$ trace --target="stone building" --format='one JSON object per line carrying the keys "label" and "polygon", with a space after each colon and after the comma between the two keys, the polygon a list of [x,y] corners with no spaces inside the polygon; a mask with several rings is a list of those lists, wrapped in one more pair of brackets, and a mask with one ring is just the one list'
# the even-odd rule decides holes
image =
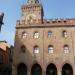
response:
{"label": "stone building", "polygon": [[0,29],[1,31],[1,27],[3,23],[3,21],[4,13],[0,13]]}
{"label": "stone building", "polygon": [[43,7],[39,0],[28,0],[26,5],[23,5],[21,9],[22,11],[22,13],[21,20],[18,20],[17,22],[16,29],[15,42],[13,54],[13,62],[12,71],[12,75],[75,75],[75,19],[51,19],[49,20],[43,19],[44,13]]}
{"label": "stone building", "polygon": [[12,47],[9,45],[8,45],[6,41],[0,41],[0,75],[11,75],[12,69],[12,64],[11,60],[12,60],[11,56],[11,52],[12,48],[11,50]]}

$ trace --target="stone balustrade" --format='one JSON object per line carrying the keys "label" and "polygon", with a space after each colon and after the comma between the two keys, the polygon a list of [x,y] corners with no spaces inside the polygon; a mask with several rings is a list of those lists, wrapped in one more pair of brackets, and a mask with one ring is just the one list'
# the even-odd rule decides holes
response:
{"label": "stone balustrade", "polygon": [[48,25],[46,24],[53,25],[75,25],[75,19],[48,19],[50,20],[44,19],[43,21],[39,19],[38,21],[34,20],[32,21],[34,22],[30,23],[28,21],[28,23],[24,20],[17,20],[17,25],[23,25],[36,24],[44,24]]}

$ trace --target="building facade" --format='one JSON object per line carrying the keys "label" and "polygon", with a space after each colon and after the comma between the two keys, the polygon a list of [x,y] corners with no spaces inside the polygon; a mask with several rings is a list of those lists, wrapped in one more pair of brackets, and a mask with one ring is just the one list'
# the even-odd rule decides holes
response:
{"label": "building facade", "polygon": [[11,55],[11,50],[12,50],[10,45],[8,45],[6,41],[0,41],[0,75],[11,75],[12,70],[11,66],[12,68]]}
{"label": "building facade", "polygon": [[23,5],[21,9],[22,11],[22,13],[21,20],[18,20],[17,22],[16,29],[15,42],[13,54],[12,74],[13,75],[75,75],[75,38],[75,19],[52,19],[48,20],[44,19],[43,20],[44,12],[42,4],[40,4],[39,0],[28,0],[26,5]]}

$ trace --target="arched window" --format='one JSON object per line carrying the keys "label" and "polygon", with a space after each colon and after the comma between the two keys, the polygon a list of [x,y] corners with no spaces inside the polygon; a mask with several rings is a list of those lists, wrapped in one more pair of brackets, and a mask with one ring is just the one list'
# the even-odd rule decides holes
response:
{"label": "arched window", "polygon": [[49,54],[53,53],[54,49],[52,45],[49,45],[48,48],[48,52]]}
{"label": "arched window", "polygon": [[66,38],[68,35],[66,31],[63,31],[62,34],[62,36]]}
{"label": "arched window", "polygon": [[26,48],[23,44],[21,47],[21,52],[25,53],[26,52]]}
{"label": "arched window", "polygon": [[27,38],[27,33],[25,32],[22,33],[22,38],[25,39],[23,38]]}
{"label": "arched window", "polygon": [[48,31],[48,38],[51,38],[52,36],[52,31]]}
{"label": "arched window", "polygon": [[34,32],[33,37],[35,38],[39,38],[39,34],[36,30],[36,32]]}
{"label": "arched window", "polygon": [[64,45],[64,53],[69,53],[69,46],[68,45]]}
{"label": "arched window", "polygon": [[36,44],[36,46],[34,46],[33,53],[38,54],[39,52],[39,48]]}

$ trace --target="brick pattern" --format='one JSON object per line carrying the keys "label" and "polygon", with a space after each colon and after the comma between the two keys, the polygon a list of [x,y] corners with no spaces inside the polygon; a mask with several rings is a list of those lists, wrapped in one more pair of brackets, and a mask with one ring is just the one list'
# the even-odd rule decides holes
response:
{"label": "brick pattern", "polygon": [[[47,66],[51,63],[54,63],[56,66],[58,70],[58,75],[62,74],[61,73],[62,68],[65,63],[69,63],[72,67],[74,72],[75,70],[75,66],[74,68],[75,64],[75,38],[74,40],[75,34],[75,19],[56,19],[44,20],[43,17],[43,10],[42,6],[36,4],[32,4],[30,5],[26,5],[22,6],[22,12],[23,14],[22,19],[17,21],[16,27],[15,44],[13,58],[13,67],[12,65],[13,70],[12,75],[17,75],[17,67],[20,63],[24,63],[27,66],[28,70],[28,75],[32,74],[31,73],[31,69],[33,65],[33,64],[37,63],[40,64],[41,67],[43,71],[43,74],[45,74]],[[26,23],[27,19],[26,21],[26,16],[32,13],[36,14],[36,17],[34,21],[33,19],[33,23]],[[70,53],[66,54],[64,52],[64,48],[63,48],[66,43],[69,47]],[[48,46],[51,45],[54,47],[54,52],[51,54],[48,53]],[[39,46],[39,54],[34,54],[33,51],[35,45]],[[34,31],[35,32],[37,31],[39,34],[39,38],[37,39],[33,38]],[[23,44],[26,48],[25,54],[21,52],[21,47]],[[66,38],[63,37],[62,34],[63,31],[66,31],[68,33],[68,37]],[[21,39],[21,36],[23,32],[26,32],[27,34],[27,38],[23,39],[22,37]],[[51,31],[52,33],[52,35],[49,39],[48,36],[48,31]],[[42,15],[41,13],[42,11]],[[75,75],[75,73],[73,74]]]}

